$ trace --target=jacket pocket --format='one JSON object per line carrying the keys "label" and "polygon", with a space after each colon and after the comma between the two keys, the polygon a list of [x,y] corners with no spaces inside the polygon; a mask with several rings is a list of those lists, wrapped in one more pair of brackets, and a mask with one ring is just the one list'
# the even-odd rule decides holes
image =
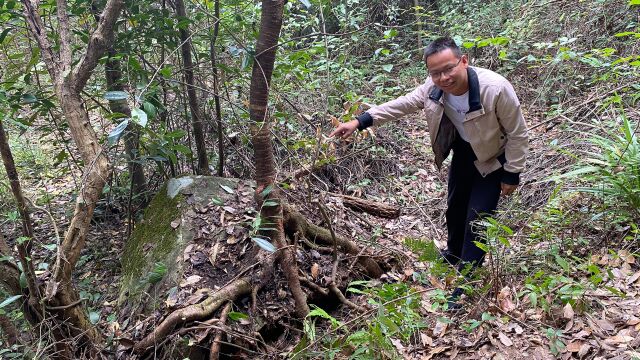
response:
{"label": "jacket pocket", "polygon": [[504,135],[501,130],[497,119],[489,113],[485,115],[465,120],[463,124],[466,133],[470,135],[470,142],[479,161],[483,162],[496,157],[502,148],[505,141]]}

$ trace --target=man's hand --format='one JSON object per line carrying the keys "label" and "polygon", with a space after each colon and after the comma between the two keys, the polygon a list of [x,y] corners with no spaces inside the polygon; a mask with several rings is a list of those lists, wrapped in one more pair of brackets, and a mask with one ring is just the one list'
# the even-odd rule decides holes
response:
{"label": "man's hand", "polygon": [[503,196],[507,196],[512,194],[516,189],[518,185],[513,185],[502,183],[501,184],[501,195]]}
{"label": "man's hand", "polygon": [[353,120],[345,123],[341,123],[333,132],[331,132],[329,136],[332,137],[336,136],[345,139],[347,138],[358,128],[359,124],[358,120]]}

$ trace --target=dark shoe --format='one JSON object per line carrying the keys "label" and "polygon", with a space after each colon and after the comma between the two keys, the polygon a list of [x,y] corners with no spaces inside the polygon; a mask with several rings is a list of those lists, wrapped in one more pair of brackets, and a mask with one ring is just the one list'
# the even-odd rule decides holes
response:
{"label": "dark shoe", "polygon": [[445,262],[453,266],[457,266],[461,259],[457,256],[453,254],[448,250],[442,250],[440,253],[441,257],[444,261]]}
{"label": "dark shoe", "polygon": [[457,311],[462,309],[462,305],[460,301],[460,298],[464,291],[462,288],[458,287],[459,288],[455,288],[451,295],[447,298],[447,311]]}

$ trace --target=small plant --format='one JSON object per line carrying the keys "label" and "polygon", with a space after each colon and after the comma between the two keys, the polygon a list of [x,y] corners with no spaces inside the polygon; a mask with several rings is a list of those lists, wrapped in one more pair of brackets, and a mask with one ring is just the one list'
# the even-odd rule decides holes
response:
{"label": "small plant", "polygon": [[618,119],[622,123],[619,132],[613,132],[602,135],[590,134],[587,140],[594,148],[580,156],[575,170],[555,178],[578,179],[584,181],[587,185],[575,188],[575,190],[601,197],[604,203],[603,212],[613,215],[620,220],[625,220],[620,211],[628,217],[635,218],[640,217],[640,143],[637,136],[637,125],[632,123],[623,113]]}

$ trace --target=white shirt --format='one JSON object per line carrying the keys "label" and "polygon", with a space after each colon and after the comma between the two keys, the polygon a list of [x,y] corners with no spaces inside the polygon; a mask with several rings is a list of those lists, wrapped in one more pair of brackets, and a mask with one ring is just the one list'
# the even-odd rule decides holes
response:
{"label": "white shirt", "polygon": [[465,118],[465,114],[469,111],[469,93],[468,91],[462,95],[458,96],[452,94],[444,93],[444,111],[447,116],[451,121],[456,128],[459,134],[463,140],[469,142],[469,138],[464,130],[463,123]]}

